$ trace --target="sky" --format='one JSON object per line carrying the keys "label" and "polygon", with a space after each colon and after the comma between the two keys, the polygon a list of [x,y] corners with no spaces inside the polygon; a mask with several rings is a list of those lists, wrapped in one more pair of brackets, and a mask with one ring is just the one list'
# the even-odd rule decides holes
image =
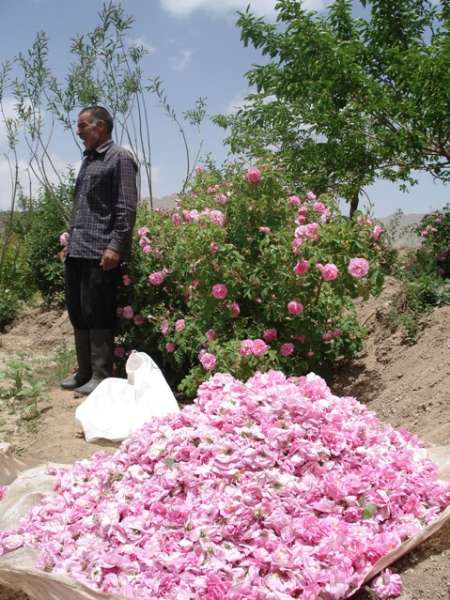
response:
{"label": "sky", "polygon": [[[183,112],[193,107],[197,98],[206,97],[208,115],[228,113],[241,103],[248,90],[245,74],[253,64],[261,64],[263,59],[258,51],[243,46],[236,23],[236,10],[244,10],[249,3],[253,12],[268,19],[274,19],[276,0],[123,0],[121,4],[126,14],[135,17],[134,25],[129,34],[129,42],[141,43],[149,51],[143,64],[146,78],[160,77],[170,104],[180,118]],[[49,66],[56,77],[63,80],[71,61],[70,44],[75,35],[93,30],[98,23],[98,12],[104,3],[99,0],[78,0],[74,2],[55,0],[0,0],[0,64],[31,47],[37,31],[46,31],[49,41]],[[182,140],[173,122],[168,118],[155,98],[151,98],[147,106],[150,117],[154,194],[159,197],[179,191],[185,174],[186,164]],[[375,215],[382,218],[400,209],[407,213],[423,213],[443,206],[450,201],[448,187],[433,182],[432,177],[417,173],[418,183],[407,193],[401,192],[398,185],[381,180],[365,190]],[[203,153],[209,153],[219,163],[226,158],[228,150],[223,143],[224,131],[205,120],[200,134],[193,128],[185,127],[193,154],[201,141]],[[68,166],[79,167],[81,154],[70,133],[56,127],[49,147],[53,162],[64,171]],[[0,115],[0,209],[8,208],[11,187],[4,125]],[[14,115],[14,99],[7,93],[3,99],[7,115]],[[323,10],[326,0],[306,0],[305,5],[312,10]],[[19,163],[26,167],[27,153],[22,144],[19,148]]]}

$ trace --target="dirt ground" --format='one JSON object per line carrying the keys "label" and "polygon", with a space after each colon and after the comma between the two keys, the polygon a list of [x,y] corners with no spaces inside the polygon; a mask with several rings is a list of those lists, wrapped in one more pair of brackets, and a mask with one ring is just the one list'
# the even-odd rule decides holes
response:
{"label": "dirt ground", "polygon": [[[388,326],[387,316],[393,301],[401,292],[399,283],[389,278],[380,297],[364,302],[359,308],[361,318],[369,332],[363,352],[354,360],[341,366],[329,384],[336,394],[354,396],[365,403],[383,419],[395,426],[407,428],[432,445],[450,445],[450,306],[437,308],[424,317],[415,346],[404,344],[400,330],[393,333]],[[98,449],[113,450],[114,445],[86,444],[74,420],[74,411],[80,401],[71,392],[63,392],[53,383],[39,403],[42,415],[32,428],[28,422],[18,424],[13,415],[4,414],[0,407],[0,440],[11,442],[18,448],[21,459],[30,464],[45,462],[70,462],[89,456]],[[41,308],[37,307],[28,310],[9,331],[0,337],[0,369],[8,358],[20,352],[35,364],[45,366],[49,371],[56,368],[58,352],[65,351],[72,346],[71,329],[66,315],[55,312],[43,312]],[[400,600],[450,600],[450,523],[416,550],[396,563],[393,570],[401,574],[405,586]],[[26,595],[0,587],[0,600],[27,600]],[[375,597],[366,589],[353,596],[354,600],[371,600]]]}

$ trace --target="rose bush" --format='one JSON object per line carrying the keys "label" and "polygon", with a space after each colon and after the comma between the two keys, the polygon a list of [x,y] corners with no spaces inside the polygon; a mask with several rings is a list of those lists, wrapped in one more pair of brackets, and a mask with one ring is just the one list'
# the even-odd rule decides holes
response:
{"label": "rose bush", "polygon": [[[341,214],[334,199],[329,196],[318,199],[312,192],[294,189],[286,183],[282,174],[265,165],[244,169],[239,165],[232,165],[222,172],[212,169],[197,170],[192,186],[172,211],[140,211],[135,239],[135,258],[125,275],[121,316],[120,346],[147,351],[162,364],[172,383],[180,382],[183,393],[193,397],[199,384],[213,371],[228,372],[240,378],[247,378],[257,369],[280,368],[288,374],[301,374],[313,369],[320,372],[341,357],[351,355],[360,348],[363,331],[353,314],[352,299],[378,292],[383,284],[379,264],[381,232],[374,235],[373,223],[365,217],[352,220]],[[243,352],[241,342],[250,340],[259,351]],[[200,360],[205,351],[216,359]],[[182,319],[184,327],[177,326]]]}
{"label": "rose bush", "polygon": [[418,255],[419,262],[423,268],[423,263],[431,263],[434,268],[437,268],[438,274],[446,278],[450,277],[450,203],[440,211],[435,211],[425,216],[421,221],[416,231],[422,239],[422,245]]}

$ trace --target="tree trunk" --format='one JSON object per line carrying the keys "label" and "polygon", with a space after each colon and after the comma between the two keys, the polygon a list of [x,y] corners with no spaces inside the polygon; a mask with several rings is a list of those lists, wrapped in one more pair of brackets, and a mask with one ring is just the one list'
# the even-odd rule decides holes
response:
{"label": "tree trunk", "polygon": [[360,192],[360,190],[357,190],[350,199],[350,213],[349,215],[352,219],[354,214],[358,208]]}

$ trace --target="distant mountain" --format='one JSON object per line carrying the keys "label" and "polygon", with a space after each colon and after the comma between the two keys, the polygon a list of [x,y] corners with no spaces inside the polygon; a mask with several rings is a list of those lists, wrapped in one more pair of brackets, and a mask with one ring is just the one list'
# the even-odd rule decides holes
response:
{"label": "distant mountain", "polygon": [[406,247],[417,248],[420,244],[421,240],[419,236],[414,233],[412,229],[419,224],[419,223],[425,215],[423,214],[414,213],[408,214],[397,213],[392,215],[378,219],[383,225],[393,241],[393,245],[397,248]]}
{"label": "distant mountain", "polygon": [[[171,209],[175,208],[178,197],[177,193],[171,193],[173,194],[166,195],[160,198],[154,196],[153,200],[154,208]],[[149,198],[143,198],[143,202],[149,203]]]}

